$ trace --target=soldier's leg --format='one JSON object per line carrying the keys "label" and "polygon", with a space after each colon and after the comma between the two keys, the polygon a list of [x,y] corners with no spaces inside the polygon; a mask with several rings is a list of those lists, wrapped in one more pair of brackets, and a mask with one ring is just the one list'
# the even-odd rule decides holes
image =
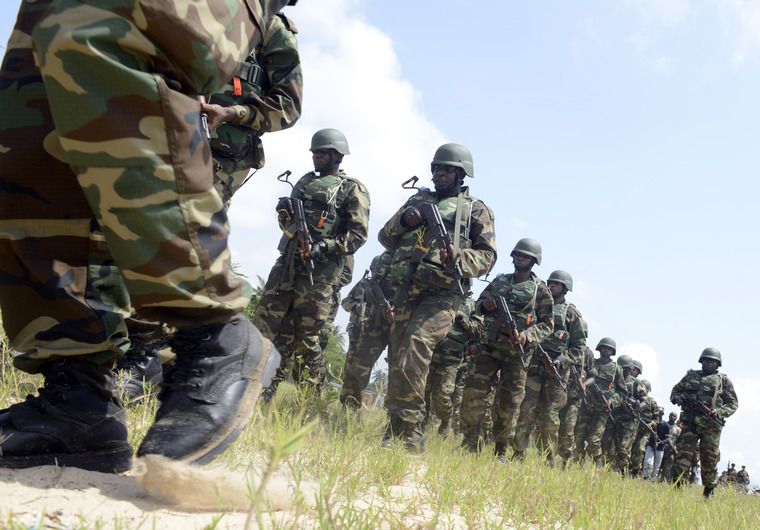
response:
{"label": "soldier's leg", "polygon": [[628,474],[628,469],[630,465],[630,461],[633,441],[636,433],[636,424],[635,420],[626,420],[620,422],[615,436],[616,462],[616,467],[619,472],[624,475]]}
{"label": "soldier's leg", "polygon": [[602,462],[602,438],[606,430],[607,422],[610,421],[607,414],[604,412],[594,411],[590,418],[588,429],[586,452],[591,460],[598,465]]}
{"label": "soldier's leg", "polygon": [[570,459],[574,451],[575,443],[574,431],[578,420],[582,398],[580,397],[569,398],[565,406],[561,410],[559,415],[560,423],[558,433],[557,454],[566,462]]}
{"label": "soldier's leg", "polygon": [[679,486],[686,481],[686,476],[692,464],[693,455],[700,437],[694,425],[684,422],[677,443],[678,453],[672,466],[671,477],[672,482]]}
{"label": "soldier's leg", "polygon": [[350,362],[346,366],[343,379],[343,386],[340,398],[341,402],[348,404],[357,408],[361,406],[366,388],[370,381],[372,370],[390,341],[390,325],[383,321],[379,328],[365,328],[365,333],[359,336],[355,351]]}
{"label": "soldier's leg", "polygon": [[397,311],[391,332],[392,349],[390,359],[389,388],[385,404],[390,416],[397,419],[397,427],[402,427],[404,441],[409,451],[419,451],[424,449],[424,440],[421,429],[425,406],[424,395],[424,388],[427,378],[428,367],[435,347],[447,334],[453,322],[454,309],[460,300],[456,293],[442,294],[407,300]]}
{"label": "soldier's leg", "polygon": [[452,414],[451,427],[455,435],[460,434],[460,416],[461,406],[467,371],[467,364],[460,364],[457,371],[455,382],[455,389],[452,395]]}
{"label": "soldier's leg", "polygon": [[702,432],[702,436],[699,451],[701,466],[701,471],[702,483],[705,488],[705,494],[708,495],[717,486],[718,476],[717,466],[720,459],[720,450],[719,446],[721,434],[721,429],[704,428]]}
{"label": "soldier's leg", "polygon": [[527,372],[522,367],[518,355],[510,355],[503,361],[501,368],[501,376],[499,387],[500,392],[497,421],[495,421],[495,441],[498,448],[507,446],[511,441],[514,435],[518,412],[524,397]]}
{"label": "soldier's leg", "polygon": [[443,424],[449,424],[453,413],[452,397],[454,392],[459,363],[461,359],[457,353],[449,350],[445,350],[438,361],[432,389],[431,398],[434,408],[436,414]]}
{"label": "soldier's leg", "polygon": [[[559,414],[560,410],[564,407],[567,401],[567,392],[555,381],[550,376],[542,387],[540,398],[539,412],[537,418],[537,426],[539,430],[537,441],[537,445],[547,454],[547,457],[552,463],[555,450],[558,444]],[[563,368],[559,372],[562,379],[562,383],[566,388],[569,374],[569,368]]]}
{"label": "soldier's leg", "polygon": [[617,424],[609,418],[607,418],[601,440],[601,456],[609,463],[613,463],[615,459],[613,457],[616,448],[615,443],[615,439],[617,431]]}
{"label": "soldier's leg", "polygon": [[636,431],[636,436],[632,444],[630,460],[630,472],[632,476],[637,476],[642,470],[647,444],[649,434],[646,429],[642,428]]}
{"label": "soldier's leg", "polygon": [[462,446],[474,451],[479,449],[481,442],[481,424],[487,411],[494,405],[488,402],[487,396],[493,392],[493,379],[501,365],[502,361],[484,352],[482,352],[470,360],[470,366],[468,375],[465,381],[462,403],[460,409],[460,429],[464,435]]}
{"label": "soldier's leg", "polygon": [[525,383],[525,393],[519,408],[519,414],[515,429],[515,435],[512,441],[512,447],[516,453],[522,453],[529,447],[531,433],[535,425],[539,407],[540,398],[543,386],[546,384],[546,378],[535,370],[534,367],[530,367]]}
{"label": "soldier's leg", "polygon": [[322,365],[322,350],[320,344],[320,332],[327,323],[334,300],[333,295],[334,284],[315,281],[314,289],[303,275],[298,275],[295,282],[292,314],[294,330],[294,375],[297,382],[305,382],[319,393],[324,385],[325,375]]}

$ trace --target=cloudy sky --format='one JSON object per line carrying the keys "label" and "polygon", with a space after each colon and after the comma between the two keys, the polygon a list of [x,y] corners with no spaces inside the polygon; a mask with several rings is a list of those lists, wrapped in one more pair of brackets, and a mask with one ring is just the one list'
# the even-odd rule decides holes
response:
{"label": "cloudy sky", "polygon": [[[748,466],[753,482],[760,482],[760,455],[754,449],[759,436],[760,372],[752,290],[759,267],[757,202],[760,191],[760,107],[756,95],[760,80],[760,0],[592,0],[533,2],[442,0],[303,0],[286,12],[298,25],[305,80],[304,114],[294,129],[264,137],[268,163],[235,197],[231,210],[233,258],[248,277],[266,276],[276,256],[277,228],[274,212],[276,199],[290,191],[274,177],[288,168],[297,176],[312,169],[308,148],[314,130],[336,127],[347,135],[352,153],[344,160],[343,169],[366,184],[372,196],[371,239],[357,254],[357,279],[381,248],[375,234],[409,195],[399,185],[414,174],[427,181],[433,151],[444,142],[463,143],[472,151],[476,168],[470,191],[495,211],[499,252],[495,273],[512,270],[509,254],[518,238],[533,237],[543,245],[543,264],[535,270],[544,279],[556,268],[571,272],[576,287],[569,297],[589,321],[592,348],[603,335],[615,338],[621,352],[641,360],[657,401],[670,412],[669,390],[696,362],[703,347],[714,346],[723,352],[724,368],[737,388],[740,406],[723,431],[721,470],[731,461]],[[7,42],[12,16],[0,21],[0,42]],[[486,285],[476,281],[476,295]]]}

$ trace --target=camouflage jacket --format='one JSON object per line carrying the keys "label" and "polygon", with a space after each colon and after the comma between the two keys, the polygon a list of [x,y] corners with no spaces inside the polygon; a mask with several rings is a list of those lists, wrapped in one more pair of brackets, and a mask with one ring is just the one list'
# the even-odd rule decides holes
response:
{"label": "camouflage jacket", "polygon": [[[586,346],[581,357],[578,362],[572,363],[576,370],[582,382],[597,375],[594,356],[592,350]],[[571,382],[568,385],[568,399],[574,399],[580,397],[580,392],[576,383]],[[589,390],[586,393],[588,399],[592,399],[589,395]]]}
{"label": "camouflage jacket", "polygon": [[345,299],[341,303],[342,308],[351,314],[350,318],[367,323],[373,327],[380,327],[379,318],[383,318],[374,296],[369,294],[372,290],[369,281],[377,282],[387,300],[392,303],[394,292],[387,279],[387,274],[392,257],[390,252],[386,251],[374,257],[370,265],[371,280],[366,275],[352,287]]}
{"label": "camouflage jacket", "polygon": [[[640,416],[642,420],[654,428],[657,424],[658,410],[658,404],[654,398],[648,395],[644,399],[647,404],[645,408],[640,411]],[[639,427],[643,430],[643,425]]]}
{"label": "camouflage jacket", "polygon": [[[716,409],[719,418],[724,419],[732,415],[738,409],[738,399],[732,383],[727,375],[717,372],[707,375],[701,370],[689,370],[683,378],[673,387],[670,397],[672,403],[676,404],[676,399],[680,394],[687,393],[712,409]],[[721,425],[687,406],[682,410],[680,418],[684,423],[695,424],[701,427],[721,430]]]}
{"label": "camouflage jacket", "polygon": [[[402,225],[401,218],[406,209],[418,206],[424,202],[436,204],[445,225],[453,240],[455,232],[455,220],[458,197],[439,199],[434,191],[422,188],[414,195],[392,216],[379,233],[379,241],[385,248],[393,253],[393,262],[390,274],[391,282],[398,286],[404,284],[409,280],[422,291],[431,292],[442,290],[452,291],[457,289],[453,272],[442,265],[438,246],[434,240],[428,249],[422,261],[417,265],[411,265],[410,261],[413,251],[424,233],[425,225],[409,228]],[[496,239],[493,213],[483,202],[469,195],[467,187],[463,187],[460,195],[462,204],[460,215],[459,261],[465,279],[473,278],[490,272],[496,260]],[[469,281],[466,282],[465,291],[469,290]]]}
{"label": "camouflage jacket", "polygon": [[461,319],[455,319],[446,337],[436,346],[436,350],[441,349],[463,356],[465,355],[465,346],[470,342],[476,342],[480,340],[480,335],[481,331],[480,322],[474,317],[475,309],[475,302],[471,297],[467,297],[457,309],[464,315]]}
{"label": "camouflage jacket", "polygon": [[543,281],[532,272],[530,278],[524,282],[515,283],[513,274],[499,274],[482,292],[477,302],[476,307],[482,316],[483,326],[483,340],[491,349],[513,355],[517,354],[505,331],[500,329],[495,343],[487,342],[489,335],[498,315],[496,311],[483,313],[482,305],[485,300],[499,295],[504,297],[517,326],[518,331],[525,332],[527,339],[525,346],[526,351],[533,348],[538,344],[542,342],[552,333],[554,325],[553,300],[549,289]]}
{"label": "camouflage jacket", "polygon": [[544,350],[553,358],[560,358],[564,365],[575,364],[581,361],[586,347],[586,340],[583,325],[582,316],[574,305],[566,301],[559,304],[554,304],[553,308],[554,318],[554,330],[542,343]]}
{"label": "camouflage jacket", "polygon": [[[640,380],[629,374],[625,379],[625,384],[627,393],[627,397],[632,397],[639,402],[645,401],[647,393],[646,388]],[[625,408],[622,401],[621,402],[614,412],[615,418],[630,420],[635,417]],[[636,414],[641,411],[635,410]]]}
{"label": "camouflage jacket", "polygon": [[[628,395],[628,391],[622,369],[613,360],[606,364],[601,364],[599,359],[595,359],[594,366],[594,370],[596,371],[595,382],[610,405],[611,409],[615,410]],[[596,399],[592,397],[591,401],[595,409],[600,412],[605,412],[604,406]]]}
{"label": "camouflage jacket", "polygon": [[[370,200],[368,192],[362,183],[355,179],[349,177],[341,170],[338,175],[319,176],[313,172],[305,174],[295,185],[290,197],[302,199],[304,206],[304,211],[309,232],[314,242],[323,241],[326,245],[326,249],[320,259],[315,262],[314,281],[341,285],[347,280],[343,274],[347,255],[351,255],[367,241]],[[278,248],[285,257],[287,265],[301,271],[302,263],[296,257],[298,250],[294,237],[296,231],[293,225],[282,226],[284,232]],[[288,275],[284,275],[283,282],[287,282]]]}
{"label": "camouflage jacket", "polygon": [[209,103],[232,107],[236,114],[232,122],[224,123],[211,132],[210,143],[214,162],[230,172],[245,168],[259,169],[264,166],[265,158],[260,136],[265,133],[278,131],[292,127],[300,117],[303,91],[302,71],[296,37],[297,27],[286,17],[280,13],[269,21],[263,43],[252,51],[233,79],[218,92],[209,97]]}

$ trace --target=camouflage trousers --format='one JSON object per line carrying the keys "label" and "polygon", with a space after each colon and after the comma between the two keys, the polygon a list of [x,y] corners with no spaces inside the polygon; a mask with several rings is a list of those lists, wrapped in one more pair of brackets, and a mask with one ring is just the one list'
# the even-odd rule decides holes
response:
{"label": "camouflage trousers", "polygon": [[[517,354],[509,355],[502,359],[504,352],[494,352],[488,345],[481,345],[481,352],[472,360],[473,368],[466,381],[460,418],[460,422],[470,433],[474,429],[478,429],[485,415],[488,405],[485,399],[492,387],[491,381],[499,374],[498,380],[499,394],[497,415],[494,421],[494,438],[496,443],[505,445],[509,444],[514,435],[518,412],[524,396],[527,372],[523,369]],[[526,357],[530,359],[530,354],[526,351]]]}
{"label": "camouflage trousers", "polygon": [[689,472],[694,454],[699,442],[699,455],[701,467],[702,484],[706,487],[717,487],[718,479],[717,465],[720,459],[720,450],[719,446],[722,429],[702,426],[694,422],[683,422],[682,429],[677,442],[678,454],[675,459],[672,471],[673,480],[677,480]]}
{"label": "camouflage trousers", "polygon": [[[203,137],[196,94],[217,90],[235,72],[240,61],[259,39],[269,13],[256,2],[249,7],[256,20],[242,3],[205,0],[193,8],[208,14],[203,18],[185,16],[185,2],[121,2],[113,11],[77,0],[44,0],[23,3],[0,71],[0,102],[5,116],[0,127],[0,174],[4,183],[0,203],[0,295],[5,330],[19,355],[13,362],[20,369],[33,372],[50,357],[86,355],[95,362],[109,362],[129,347],[124,319],[136,310],[142,318],[179,327],[224,321],[246,308],[239,281],[231,275],[227,216],[213,188],[210,149]],[[271,6],[276,12],[285,2],[280,0]],[[211,21],[203,27],[197,20]]]}
{"label": "camouflage trousers", "polygon": [[582,396],[572,390],[568,392],[567,404],[559,411],[559,420],[558,437],[556,454],[560,456],[563,460],[568,461],[572,456],[575,444],[575,440],[574,433],[583,400]]}
{"label": "camouflage trousers", "polygon": [[245,168],[234,171],[228,171],[219,166],[214,173],[214,187],[228,210],[230,206],[232,197],[246,181],[251,172],[251,168]]}
{"label": "camouflage trousers", "polygon": [[[413,285],[405,296],[397,296],[397,304],[395,318],[390,330],[391,342],[389,358],[389,386],[385,404],[392,424],[411,426],[420,434],[425,412],[425,388],[430,363],[433,356],[433,350],[449,331],[453,322],[455,310],[461,302],[458,292],[440,291],[430,293],[418,292]],[[407,439],[407,445],[414,445],[419,441]]]}
{"label": "camouflage trousers", "polygon": [[592,406],[588,406],[584,404],[580,408],[580,414],[574,431],[575,447],[573,452],[575,461],[579,464],[583,462],[586,455],[590,458],[592,462],[596,462],[602,457],[602,439],[609,416],[606,411],[597,410]]}
{"label": "camouflage trousers", "polygon": [[[524,451],[529,447],[531,434],[535,426],[537,430],[536,445],[540,450],[552,455],[557,445],[560,411],[567,401],[567,394],[554,379],[550,377],[542,367],[531,365],[528,370],[525,385],[525,394],[520,406],[518,419],[512,444],[515,451]],[[565,367],[559,371],[562,380],[562,384],[566,385],[569,375],[569,367]]]}
{"label": "camouflage trousers", "polygon": [[660,467],[660,471],[658,477],[658,481],[661,482],[667,481],[669,484],[671,481],[671,474],[675,460],[676,454],[671,447],[670,444],[666,444],[665,447]]}
{"label": "camouflage trousers", "polygon": [[[320,274],[315,266],[313,288],[306,273],[296,268],[291,281],[283,283],[282,279],[287,272],[286,257],[283,255],[278,258],[270,273],[252,321],[265,337],[273,342],[282,356],[281,364],[276,373],[271,386],[273,390],[287,378],[287,369],[291,365],[296,382],[307,384],[320,391],[323,385],[325,378],[320,332],[327,326],[335,306],[335,289],[339,276]],[[326,270],[332,270],[335,264],[327,264]]]}
{"label": "camouflage trousers", "polygon": [[631,474],[635,475],[641,472],[643,466],[647,443],[650,435],[649,431],[639,424],[631,448],[630,466],[629,466]]}
{"label": "camouflage trousers", "polygon": [[[453,404],[452,399],[455,389],[457,376],[462,358],[463,350],[465,345],[448,338],[446,338],[435,348],[429,368],[425,391],[426,410],[432,410],[441,421],[449,425],[453,414]],[[460,345],[459,351],[442,345],[446,343],[455,346]]]}
{"label": "camouflage trousers", "polygon": [[358,408],[362,404],[365,390],[370,381],[372,370],[383,352],[390,342],[390,335],[391,325],[384,320],[377,321],[374,317],[374,311],[371,311],[367,320],[364,324],[363,334],[358,324],[354,332],[355,337],[350,336],[349,348],[347,352],[343,378],[343,386],[340,396],[340,401]]}
{"label": "camouflage trousers", "polygon": [[462,400],[468,368],[468,363],[461,363],[458,368],[455,380],[455,387],[451,397],[452,405],[452,413],[451,426],[454,433],[459,435],[460,429],[459,425],[460,419],[460,413]]}
{"label": "camouflage trousers", "polygon": [[628,472],[630,462],[632,446],[636,434],[637,426],[637,421],[633,418],[628,416],[616,415],[614,420],[608,418],[602,440],[602,454],[611,464],[612,468],[624,474]]}

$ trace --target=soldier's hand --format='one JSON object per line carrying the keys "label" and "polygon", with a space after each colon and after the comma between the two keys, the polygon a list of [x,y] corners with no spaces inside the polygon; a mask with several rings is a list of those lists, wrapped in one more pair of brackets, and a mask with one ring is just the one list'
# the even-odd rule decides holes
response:
{"label": "soldier's hand", "polygon": [[683,407],[685,405],[686,401],[685,397],[683,395],[679,395],[675,400],[675,404],[679,406],[679,407]]}
{"label": "soldier's hand", "polygon": [[290,217],[294,216],[294,211],[292,203],[290,197],[280,197],[275,210],[279,213],[284,212]]}
{"label": "soldier's hand", "polygon": [[220,105],[214,104],[201,103],[201,111],[206,113],[208,117],[208,123],[209,131],[213,131],[220,125],[223,123],[232,121],[236,115],[235,111],[230,107],[225,107]]}
{"label": "soldier's hand", "polygon": [[466,348],[468,353],[472,356],[476,356],[478,355],[480,351],[479,346],[477,343],[469,343]]}
{"label": "soldier's hand", "polygon": [[488,298],[484,299],[481,305],[482,309],[485,309],[488,313],[497,309],[497,304],[495,299],[491,298]]}
{"label": "soldier's hand", "polygon": [[454,252],[453,245],[448,245],[448,247],[444,249],[441,249],[440,254],[441,263],[448,269],[452,268],[456,262],[456,256],[454,256]]}
{"label": "soldier's hand", "polygon": [[523,332],[516,333],[515,340],[522,346],[526,345],[527,339],[527,335]]}
{"label": "soldier's hand", "polygon": [[455,319],[456,321],[460,321],[464,319],[466,315],[461,311],[457,310],[455,315]]}
{"label": "soldier's hand", "polygon": [[395,309],[392,305],[389,309],[383,310],[382,315],[383,313],[383,317],[388,324],[392,324],[395,318]]}
{"label": "soldier's hand", "polygon": [[401,219],[401,224],[405,227],[409,228],[413,228],[422,225],[424,222],[424,218],[422,214],[418,209],[414,207],[410,207],[402,214]]}
{"label": "soldier's hand", "polygon": [[312,260],[316,261],[320,259],[326,253],[327,249],[327,244],[323,241],[319,241],[311,245],[309,256]]}

